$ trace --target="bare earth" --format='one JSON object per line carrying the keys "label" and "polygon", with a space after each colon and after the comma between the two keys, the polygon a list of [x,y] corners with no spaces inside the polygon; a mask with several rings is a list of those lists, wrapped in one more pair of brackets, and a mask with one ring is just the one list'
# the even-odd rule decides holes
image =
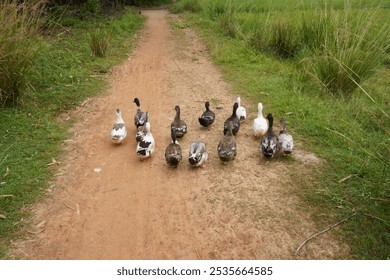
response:
{"label": "bare earth", "polygon": [[[33,207],[35,226],[26,239],[15,242],[13,252],[14,258],[31,259],[332,259],[345,258],[349,249],[335,240],[331,232],[324,234],[305,245],[296,257],[294,251],[302,241],[318,230],[290,183],[289,167],[297,164],[291,161],[265,160],[259,153],[259,141],[252,137],[251,124],[258,107],[242,97],[242,104],[247,107],[249,118],[242,126],[237,138],[238,154],[234,161],[225,165],[221,163],[215,150],[222,135],[223,122],[230,115],[236,96],[209,59],[206,48],[191,29],[173,29],[168,22],[178,22],[178,18],[163,10],[142,11],[148,19],[135,49],[127,61],[113,70],[110,76],[110,88],[106,95],[88,100],[76,110],[63,117],[66,121],[70,116],[78,121],[71,130],[72,138],[65,141],[63,147],[64,152],[57,169],[48,197]],[[140,161],[135,154],[135,129],[133,122],[136,106],[132,101],[135,96],[140,98],[142,108],[149,111],[153,134],[156,141],[155,154],[148,160]],[[185,156],[177,169],[169,168],[164,159],[165,148],[170,142],[170,124],[174,117],[174,106],[181,105],[182,117],[188,124],[189,132],[180,142]],[[209,160],[205,168],[193,169],[188,165],[187,155],[190,143],[195,140],[203,140],[208,144]],[[128,137],[124,143],[118,146],[111,144],[108,135],[115,119],[115,108],[120,108],[129,130]],[[204,110],[205,100],[210,100],[212,109],[218,116],[211,130],[201,128],[197,119]],[[320,164],[315,156],[297,150],[294,155],[303,170],[308,164]],[[216,106],[224,107],[217,111]]]}

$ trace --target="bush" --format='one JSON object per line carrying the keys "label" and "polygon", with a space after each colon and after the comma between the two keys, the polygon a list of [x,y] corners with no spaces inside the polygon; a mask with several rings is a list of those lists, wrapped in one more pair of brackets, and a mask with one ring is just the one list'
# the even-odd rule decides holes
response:
{"label": "bush", "polygon": [[18,3],[19,1],[14,0],[0,3],[0,94],[0,107],[15,105],[20,94],[27,85],[26,75],[30,70],[33,63],[36,51],[32,46],[31,40],[37,33],[42,22],[42,17],[45,1],[40,0],[30,1],[26,1],[22,3]]}

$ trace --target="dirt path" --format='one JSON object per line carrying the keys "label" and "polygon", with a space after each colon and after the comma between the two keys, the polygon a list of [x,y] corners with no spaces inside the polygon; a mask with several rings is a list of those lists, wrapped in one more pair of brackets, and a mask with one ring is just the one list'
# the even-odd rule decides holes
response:
{"label": "dirt path", "polygon": [[[242,127],[238,136],[238,158],[228,165],[221,164],[216,153],[216,146],[222,134],[223,121],[230,115],[232,105],[236,97],[210,61],[205,47],[190,29],[173,30],[168,22],[179,20],[164,10],[149,10],[144,12],[148,19],[137,46],[129,59],[114,69],[111,75],[111,88],[106,96],[90,99],[75,111],[68,113],[78,120],[72,130],[72,138],[64,142],[64,154],[48,198],[34,208],[36,229],[30,233],[30,238],[17,242],[13,251],[16,257],[27,259],[295,259],[293,251],[306,237],[317,230],[309,214],[302,210],[299,199],[293,194],[287,170],[289,166],[288,161],[266,161],[259,155],[259,142],[251,137],[251,122],[256,113],[256,105],[242,99],[248,110],[250,118]],[[174,116],[175,104],[181,105],[183,118],[189,126],[189,133],[180,141],[186,157],[191,142],[198,139],[206,141],[209,149],[209,161],[204,169],[191,169],[185,156],[177,170],[169,167],[165,164],[164,151],[170,140],[170,124]],[[135,156],[135,129],[132,122],[135,111],[134,97],[140,97],[142,108],[151,112],[150,120],[157,147],[152,158],[142,162]],[[332,239],[331,233],[327,233],[303,248],[298,258],[341,258],[348,250]],[[119,146],[112,145],[107,137],[114,120],[114,109],[120,107],[130,130],[126,142]],[[204,109],[204,100],[210,100],[218,119],[210,131],[199,126],[197,118]],[[221,110],[216,110],[217,105],[224,106]],[[95,172],[95,168],[100,168],[101,172]],[[302,159],[302,165],[309,163]]]}

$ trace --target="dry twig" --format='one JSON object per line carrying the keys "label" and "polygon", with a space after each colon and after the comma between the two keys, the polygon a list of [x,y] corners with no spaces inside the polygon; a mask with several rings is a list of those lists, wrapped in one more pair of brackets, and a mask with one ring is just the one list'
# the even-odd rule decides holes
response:
{"label": "dry twig", "polygon": [[357,214],[357,212],[354,212],[354,213],[340,221],[332,225],[324,230],[323,230],[312,235],[301,243],[299,247],[296,249],[295,254],[297,255],[299,251],[307,242],[320,235],[343,223]]}
{"label": "dry twig", "polygon": [[8,194],[4,195],[0,195],[0,199],[1,198],[14,197],[14,195],[12,194]]}
{"label": "dry twig", "polygon": [[364,215],[378,220],[386,223],[389,223],[389,221],[383,219],[373,215],[366,213],[364,213]]}

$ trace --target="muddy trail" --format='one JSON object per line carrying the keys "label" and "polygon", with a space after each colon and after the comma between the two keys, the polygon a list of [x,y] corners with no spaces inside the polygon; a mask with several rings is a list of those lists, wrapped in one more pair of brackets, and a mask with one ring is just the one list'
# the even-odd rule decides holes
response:
{"label": "muddy trail", "polygon": [[[221,164],[215,149],[222,136],[223,121],[230,115],[236,96],[209,58],[206,47],[191,29],[173,29],[170,24],[181,19],[163,10],[145,10],[146,24],[130,57],[122,64],[114,68],[110,76],[110,87],[105,95],[87,100],[77,109],[63,116],[64,120],[77,119],[71,131],[72,137],[63,143],[63,154],[52,181],[47,198],[33,207],[33,228],[25,239],[17,241],[12,251],[15,258],[28,259],[320,259],[343,258],[349,249],[338,243],[330,231],[305,245],[296,257],[294,251],[304,239],[319,230],[292,188],[289,167],[298,161],[300,165],[316,164],[316,157],[298,150],[294,155],[296,161],[265,160],[259,153],[259,140],[253,139],[251,124],[257,113],[257,105],[242,97],[242,103],[247,109],[249,117],[243,124],[237,137],[238,155],[230,164]],[[155,154],[149,159],[141,162],[135,153],[135,129],[133,122],[136,107],[132,100],[139,96],[142,109],[149,111],[152,130],[156,143]],[[177,170],[167,166],[164,156],[165,148],[170,142],[170,126],[175,114],[174,105],[180,105],[182,118],[188,125],[188,134],[178,142],[182,145],[184,157]],[[209,160],[204,168],[192,169],[187,159],[190,143],[195,140],[206,141],[209,152]],[[118,146],[111,144],[108,135],[114,121],[116,108],[120,108],[129,131],[126,141]],[[206,100],[211,101],[211,108],[216,114],[216,121],[210,130],[201,127],[198,122]]]}

